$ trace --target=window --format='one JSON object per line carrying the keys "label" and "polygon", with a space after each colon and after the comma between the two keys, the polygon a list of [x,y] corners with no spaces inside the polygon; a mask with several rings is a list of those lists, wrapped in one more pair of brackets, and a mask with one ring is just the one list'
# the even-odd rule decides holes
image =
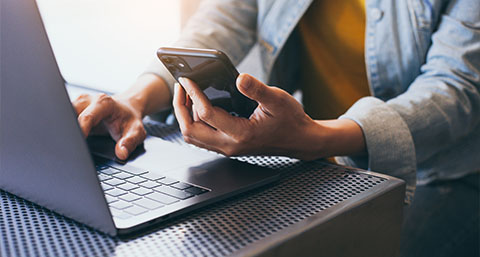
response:
{"label": "window", "polygon": [[153,59],[157,48],[167,45],[171,45],[178,37],[180,30],[180,1],[163,0],[37,0],[38,5],[56,58],[64,79],[69,83],[93,88],[113,93],[122,91],[129,87]]}

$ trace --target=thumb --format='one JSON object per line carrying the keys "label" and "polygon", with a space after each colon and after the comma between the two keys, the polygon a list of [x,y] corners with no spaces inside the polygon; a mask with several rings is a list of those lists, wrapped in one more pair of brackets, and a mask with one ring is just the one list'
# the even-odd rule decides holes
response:
{"label": "thumb", "polygon": [[257,102],[268,109],[276,107],[277,92],[277,88],[269,86],[263,83],[252,76],[247,74],[240,74],[236,81],[237,87],[242,94],[253,100]]}

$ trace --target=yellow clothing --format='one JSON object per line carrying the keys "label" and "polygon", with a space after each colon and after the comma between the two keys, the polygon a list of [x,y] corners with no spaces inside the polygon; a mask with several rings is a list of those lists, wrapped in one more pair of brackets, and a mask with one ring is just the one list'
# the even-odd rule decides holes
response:
{"label": "yellow clothing", "polygon": [[331,119],[336,118],[342,114],[355,102],[362,97],[370,95],[365,67],[364,55],[365,13],[365,0],[339,0],[335,1],[323,0],[314,0],[299,24],[299,30],[302,38],[301,75],[301,86],[303,93],[303,102],[307,113],[315,119]]}

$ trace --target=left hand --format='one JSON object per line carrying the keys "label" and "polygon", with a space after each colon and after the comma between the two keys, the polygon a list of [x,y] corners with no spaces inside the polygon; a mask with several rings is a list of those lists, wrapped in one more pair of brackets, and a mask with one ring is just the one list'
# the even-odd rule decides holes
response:
{"label": "left hand", "polygon": [[282,155],[307,160],[314,159],[327,156],[325,140],[320,140],[326,131],[321,124],[313,120],[305,113],[301,104],[294,98],[282,89],[265,85],[248,74],[241,74],[236,81],[237,87],[242,94],[258,102],[258,106],[249,119],[233,116],[223,109],[213,106],[199,87],[192,81],[186,78],[179,79],[182,86],[176,84],[173,104],[179,125],[186,142],[229,156],[242,155],[246,154],[253,155],[263,154],[268,155]]}

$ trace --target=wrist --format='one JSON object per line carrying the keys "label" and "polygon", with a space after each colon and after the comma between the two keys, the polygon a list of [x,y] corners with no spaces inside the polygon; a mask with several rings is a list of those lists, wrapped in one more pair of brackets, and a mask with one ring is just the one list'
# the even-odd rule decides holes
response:
{"label": "wrist", "polygon": [[322,140],[324,141],[323,147],[324,147],[323,151],[324,157],[343,156],[363,155],[366,154],[366,146],[362,128],[354,121],[349,119],[337,119],[333,120],[320,120],[315,122],[322,127],[324,132]]}
{"label": "wrist", "polygon": [[136,116],[142,118],[146,115],[144,113],[145,107],[145,101],[140,94],[131,94],[124,92],[123,92],[113,96],[114,99],[123,104],[131,110],[135,115]]}
{"label": "wrist", "polygon": [[163,79],[153,74],[142,74],[137,80],[131,88],[126,91],[115,96],[117,99],[126,103],[141,117],[160,111],[169,107],[171,100],[171,93]]}
{"label": "wrist", "polygon": [[300,159],[309,160],[338,156],[362,155],[366,153],[366,147],[362,129],[356,122],[346,119],[338,119],[334,120],[317,120],[308,126],[303,135],[303,145],[305,150]]}

